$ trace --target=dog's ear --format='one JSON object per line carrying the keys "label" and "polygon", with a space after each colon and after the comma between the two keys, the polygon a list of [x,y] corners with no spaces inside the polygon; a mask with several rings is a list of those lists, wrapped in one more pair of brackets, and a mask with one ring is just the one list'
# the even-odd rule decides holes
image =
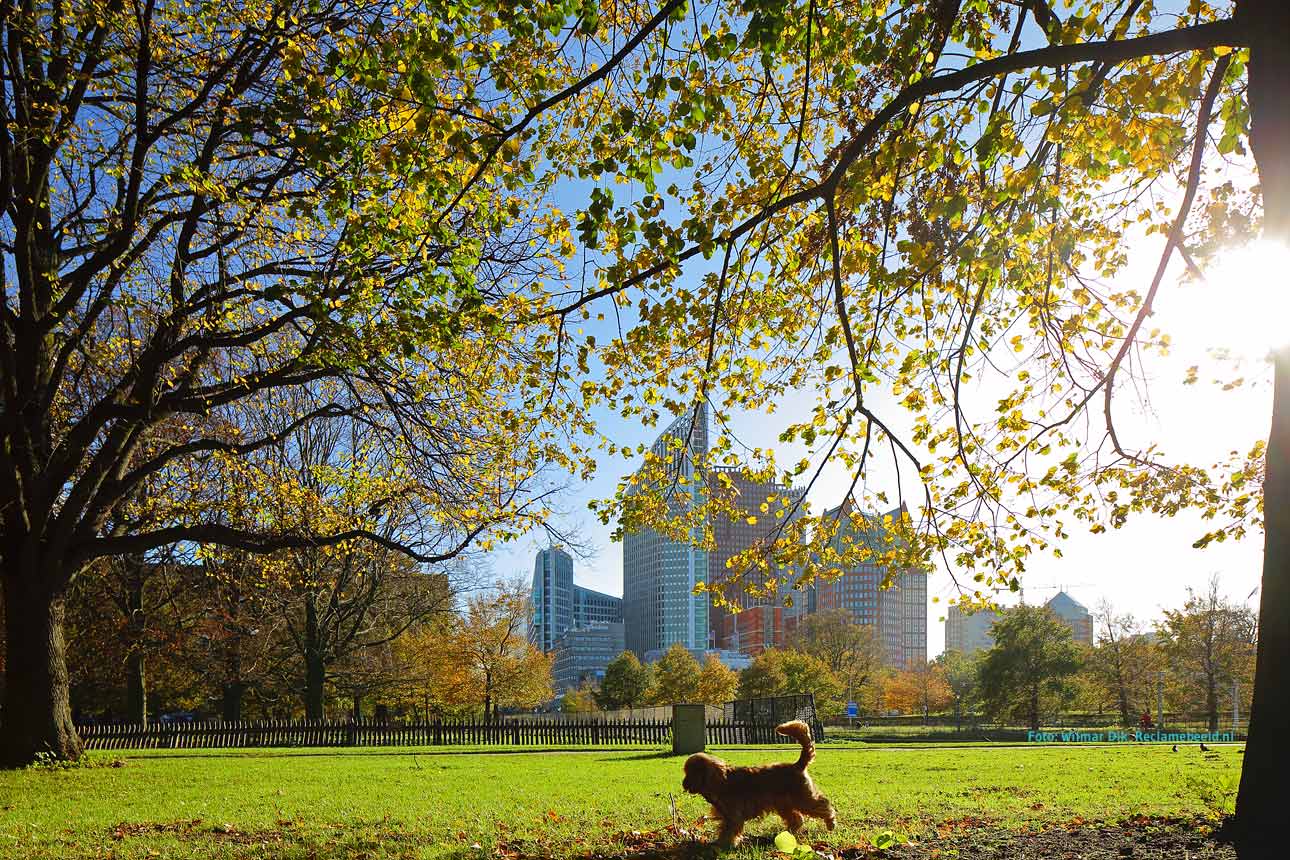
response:
{"label": "dog's ear", "polygon": [[710,796],[715,793],[725,784],[725,767],[723,763],[712,757],[701,753],[690,756],[685,763],[684,769],[685,775],[683,782],[683,789],[689,792]]}
{"label": "dog's ear", "polygon": [[721,761],[708,757],[703,758],[702,778],[704,788],[702,794],[719,794],[724,787],[726,780],[726,766]]}

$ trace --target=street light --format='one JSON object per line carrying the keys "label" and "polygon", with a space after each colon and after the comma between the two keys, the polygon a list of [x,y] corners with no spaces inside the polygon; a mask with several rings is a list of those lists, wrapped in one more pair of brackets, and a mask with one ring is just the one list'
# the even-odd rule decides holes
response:
{"label": "street light", "polygon": [[1163,708],[1163,691],[1164,671],[1157,671],[1157,678],[1158,710],[1157,723],[1158,731],[1163,731],[1164,727]]}

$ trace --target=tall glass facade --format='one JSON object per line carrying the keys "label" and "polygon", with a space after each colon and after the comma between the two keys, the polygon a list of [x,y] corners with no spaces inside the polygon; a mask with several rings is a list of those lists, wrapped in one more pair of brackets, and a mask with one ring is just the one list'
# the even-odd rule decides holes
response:
{"label": "tall glass facade", "polygon": [[562,549],[554,547],[538,551],[535,560],[530,613],[529,640],[544,652],[555,650],[556,643],[565,632],[623,621],[623,600],[619,598],[575,585],[573,581],[573,561],[570,555]]}
{"label": "tall glass facade", "polygon": [[[694,594],[695,587],[706,581],[708,569],[707,552],[690,544],[671,541],[651,528],[624,535],[623,552],[624,613],[626,647],[644,660],[648,653],[662,651],[679,642],[691,649],[702,650],[709,648],[709,600],[706,593]],[[681,417],[666,429],[651,447],[656,455],[670,458],[668,474],[683,476],[687,480],[682,484],[691,504],[701,504],[701,482],[696,480],[695,460],[706,454],[708,447],[707,408],[703,405],[698,411]],[[687,443],[677,450],[669,444],[675,438]]]}
{"label": "tall glass facade", "polygon": [[529,640],[544,652],[549,652],[554,648],[555,640],[573,626],[574,591],[572,558],[564,550],[554,547],[538,551],[536,555],[532,588],[532,604]]}

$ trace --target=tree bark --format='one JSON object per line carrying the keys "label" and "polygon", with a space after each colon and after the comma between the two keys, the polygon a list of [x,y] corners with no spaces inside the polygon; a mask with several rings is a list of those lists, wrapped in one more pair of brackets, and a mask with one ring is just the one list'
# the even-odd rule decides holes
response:
{"label": "tree bark", "polygon": [[1212,674],[1207,677],[1206,698],[1206,703],[1208,722],[1208,732],[1217,732],[1219,719],[1218,712],[1218,705],[1217,686],[1215,677]]}
{"label": "tree bark", "polygon": [[307,719],[320,720],[325,718],[324,701],[324,690],[326,678],[326,663],[322,652],[321,633],[318,622],[317,609],[314,599],[311,595],[305,602],[305,619],[304,642],[306,678],[305,682],[305,707]]}
{"label": "tree bark", "polygon": [[127,626],[130,648],[126,663],[126,684],[127,716],[130,722],[147,726],[147,695],[145,671],[146,620],[143,597],[144,585],[144,559],[136,554],[122,560],[126,567],[127,587],[126,602]]}
{"label": "tree bark", "polygon": [[[1290,347],[1282,347],[1274,354],[1274,390],[1272,420],[1267,449],[1264,491],[1265,548],[1261,588],[1255,686],[1234,822],[1235,834],[1254,851],[1272,857],[1283,852],[1284,780],[1290,769],[1290,736],[1284,731],[1290,710],[1290,685],[1284,677],[1290,666]],[[1281,0],[1237,0],[1237,14],[1247,25],[1251,43],[1248,75],[1252,149],[1259,170],[1265,217],[1264,238],[1290,244],[1290,102],[1285,97],[1284,83],[1290,79],[1290,5]],[[1290,289],[1286,271],[1268,272],[1278,290]]]}
{"label": "tree bark", "polygon": [[127,715],[130,722],[147,726],[147,697],[145,667],[145,657],[140,647],[136,646],[132,648],[127,657],[126,664],[126,689]]}
{"label": "tree bark", "polygon": [[64,599],[62,594],[51,595],[41,585],[41,578],[36,571],[4,571],[4,600],[7,643],[3,721],[0,737],[0,764],[13,767],[29,764],[42,754],[51,754],[59,759],[76,760],[82,752],[82,744],[73,724],[69,700],[69,684],[64,633]]}
{"label": "tree bark", "polygon": [[232,681],[224,684],[222,688],[221,717],[224,721],[233,722],[242,720],[242,706],[246,685],[240,681]]}

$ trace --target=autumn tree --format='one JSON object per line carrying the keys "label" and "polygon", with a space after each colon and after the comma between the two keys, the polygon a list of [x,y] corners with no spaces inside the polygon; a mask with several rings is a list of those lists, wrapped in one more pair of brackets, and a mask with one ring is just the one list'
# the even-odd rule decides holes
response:
{"label": "autumn tree", "polygon": [[209,692],[199,668],[186,662],[186,646],[199,618],[200,602],[192,599],[201,579],[200,573],[172,559],[103,559],[100,564],[112,567],[79,580],[69,593],[66,608],[67,636],[74,649],[68,664],[71,704],[76,714],[146,724],[166,710],[192,710],[202,708]]}
{"label": "autumn tree", "polygon": [[735,699],[739,684],[739,674],[724,664],[712,653],[705,658],[699,676],[695,700],[706,705],[722,705]]}
{"label": "autumn tree", "polygon": [[124,692],[124,719],[146,726],[151,711],[148,700],[148,662],[162,653],[179,651],[191,628],[197,621],[199,609],[190,598],[201,582],[200,570],[169,554],[154,554],[149,557],[134,555],[103,559],[96,574],[83,582],[71,599],[82,605],[70,610],[78,617],[80,633],[86,637],[78,644],[99,651],[99,658],[111,653],[117,661],[116,670],[100,681],[114,679]]}
{"label": "autumn tree", "polygon": [[530,708],[552,699],[552,656],[544,654],[527,640],[525,629],[529,612],[530,595],[527,584],[517,581],[502,583],[491,589],[468,598],[460,621],[449,635],[447,665],[459,667],[464,694],[481,710],[486,719],[495,719],[502,707]]}
{"label": "autumn tree", "polygon": [[1069,679],[1080,669],[1080,654],[1068,628],[1052,615],[1048,608],[1023,605],[1007,611],[993,627],[994,645],[981,657],[978,667],[980,695],[987,712],[998,717],[1020,719],[1033,730],[1038,730],[1043,716],[1056,712],[1068,702],[1073,693]]}
{"label": "autumn tree", "polygon": [[786,678],[781,661],[778,657],[778,652],[773,649],[769,649],[753,659],[752,663],[740,672],[737,693],[739,699],[765,698],[781,694],[786,684]]}
{"label": "autumn tree", "polygon": [[604,677],[596,694],[596,701],[601,710],[615,710],[637,707],[645,704],[652,684],[652,668],[642,664],[632,651],[624,651],[607,665]]}
{"label": "autumn tree", "polygon": [[944,675],[956,721],[960,726],[964,713],[971,713],[978,703],[978,659],[975,654],[970,656],[958,651],[946,651],[935,659]]}
{"label": "autumn tree", "polygon": [[1255,637],[1258,624],[1253,612],[1243,605],[1233,603],[1223,596],[1219,579],[1214,576],[1202,594],[1189,589],[1187,601],[1181,609],[1166,610],[1163,621],[1157,627],[1160,646],[1170,671],[1186,690],[1188,704],[1195,704],[1207,716],[1209,731],[1217,731],[1222,703],[1229,700],[1233,682],[1249,683],[1255,652]]}
{"label": "autumn tree", "polygon": [[433,616],[414,626],[391,643],[392,656],[398,667],[399,680],[390,696],[391,703],[401,711],[426,719],[433,717],[465,716],[478,711],[478,698],[474,673],[456,646],[456,637],[462,623],[461,616],[454,614]]}
{"label": "autumn tree", "polygon": [[[300,428],[287,444],[270,445],[243,464],[278,488],[267,502],[270,513],[301,525],[308,534],[332,531],[335,522],[352,521],[364,509],[376,540],[356,540],[335,544],[296,547],[279,551],[265,560],[265,572],[272,581],[268,594],[283,622],[301,670],[300,686],[308,720],[324,718],[324,694],[332,665],[350,659],[365,660],[431,614],[451,608],[451,589],[471,586],[473,577],[467,564],[455,563],[424,569],[396,548],[407,541],[403,534],[417,518],[404,499],[390,498],[374,480],[355,486],[346,474],[346,463],[365,460],[365,424],[344,419]],[[278,399],[282,408],[264,415],[265,433],[272,433],[305,408],[297,400],[314,392],[297,391]]]}
{"label": "autumn tree", "polygon": [[935,662],[929,663],[895,671],[885,680],[883,701],[887,708],[902,713],[919,713],[925,718],[932,713],[942,711],[952,703],[953,697],[943,666]]}
{"label": "autumn tree", "polygon": [[[585,467],[577,446],[564,443],[584,424],[544,371],[565,354],[540,311],[548,305],[548,279],[562,289],[572,227],[546,196],[555,179],[583,169],[600,154],[580,144],[588,119],[617,114],[613,80],[644,63],[645,44],[681,7],[677,0],[656,9],[623,4],[610,16],[583,14],[580,3],[520,7],[478,3],[453,8],[292,0],[266,11],[237,4],[189,5],[165,1],[138,7],[115,3],[7,5],[0,21],[0,259],[0,564],[8,641],[2,760],[22,765],[40,751],[74,759],[81,749],[69,715],[63,621],[68,587],[96,560],[185,545],[218,545],[263,552],[367,540],[430,564],[545,521],[544,467]],[[369,507],[318,532],[276,516],[240,527],[218,520],[209,477],[222,461],[288,442],[299,429],[339,419],[363,423],[369,458],[346,465],[346,480],[373,483],[417,512],[427,529],[381,535]],[[320,396],[268,434],[251,432],[254,415],[308,385]],[[133,529],[108,533],[106,518],[144,485],[160,487]]]}
{"label": "autumn tree", "polygon": [[181,656],[213,685],[221,718],[229,722],[244,719],[244,702],[249,691],[265,693],[278,666],[286,620],[276,610],[281,603],[266,557],[243,550],[219,547],[206,549],[201,562],[201,576],[190,599],[195,600],[194,622],[181,644]]}
{"label": "autumn tree", "polygon": [[652,666],[652,681],[648,696],[649,703],[656,705],[668,705],[680,703],[691,703],[699,701],[698,697],[701,671],[700,665],[693,654],[680,642],[673,644]]}
{"label": "autumn tree", "polygon": [[593,713],[598,710],[596,699],[597,690],[591,682],[585,682],[577,688],[566,691],[560,699],[560,709],[562,713],[579,714]]}
{"label": "autumn tree", "polygon": [[823,661],[807,653],[782,649],[768,649],[755,657],[752,664],[741,672],[738,693],[739,699],[808,694],[813,695],[817,711],[825,715],[834,715],[842,710],[845,689],[837,678]]}
{"label": "autumn tree", "polygon": [[[601,257],[597,285],[566,303],[567,313],[631,304],[641,323],[607,339],[589,332],[588,359],[601,358],[605,378],[584,382],[591,402],[654,421],[661,409],[678,416],[707,402],[723,430],[709,442],[707,460],[754,478],[810,487],[830,462],[843,466],[852,488],[869,487],[867,503],[893,492],[910,501],[909,538],[891,547],[853,546],[846,562],[892,569],[894,560],[949,568],[972,599],[1018,586],[1033,555],[1058,549],[1074,523],[1100,533],[1140,514],[1196,509],[1216,525],[1198,544],[1266,530],[1258,681],[1237,828],[1269,837],[1278,832],[1277,775],[1290,769],[1290,745],[1279,722],[1290,711],[1290,346],[1274,353],[1273,432],[1233,439],[1223,450],[1238,452],[1200,465],[1170,456],[1166,439],[1136,439],[1118,417],[1141,391],[1140,358],[1168,347],[1169,335],[1149,321],[1158,299],[1180,265],[1195,277],[1226,249],[1264,238],[1282,254],[1290,238],[1290,107],[1280,95],[1290,64],[1290,8],[1278,0],[1215,0],[1188,4],[1186,16],[1161,4],[929,0],[893,8],[888,3],[713,5],[695,11],[707,28],[706,60],[693,75],[683,54],[645,83],[670,88],[691,115],[698,101],[719,92],[736,104],[733,118],[700,101],[711,154],[668,185],[639,179],[638,163],[655,155],[657,138],[606,135],[606,164],[628,164],[647,196],[598,193],[580,211],[582,240]],[[676,540],[704,543],[723,494],[678,513],[655,502],[678,483],[667,476],[667,457],[647,457],[633,484],[600,510],[628,532],[654,524]],[[845,524],[789,501],[772,544],[758,549],[768,570],[794,570],[799,586],[838,563],[822,550]],[[806,388],[817,396],[814,408],[794,411],[780,437],[810,451],[796,463],[779,466],[765,448],[747,452],[733,436],[738,411],[772,414],[782,394]],[[1124,266],[1153,243],[1154,274],[1130,283]],[[1200,301],[1226,302],[1216,290]]]}
{"label": "autumn tree", "polygon": [[876,677],[883,665],[883,650],[873,625],[856,624],[847,610],[835,609],[809,614],[800,620],[788,642],[788,647],[809,654],[823,662],[845,688],[845,692],[852,700],[863,698],[865,689]]}
{"label": "autumn tree", "polygon": [[1103,600],[1097,608],[1094,618],[1096,645],[1089,657],[1085,669],[1116,706],[1122,726],[1136,725],[1143,711],[1150,711],[1155,689],[1157,673],[1163,668],[1159,649],[1139,627],[1132,615],[1116,613],[1109,601]]}

